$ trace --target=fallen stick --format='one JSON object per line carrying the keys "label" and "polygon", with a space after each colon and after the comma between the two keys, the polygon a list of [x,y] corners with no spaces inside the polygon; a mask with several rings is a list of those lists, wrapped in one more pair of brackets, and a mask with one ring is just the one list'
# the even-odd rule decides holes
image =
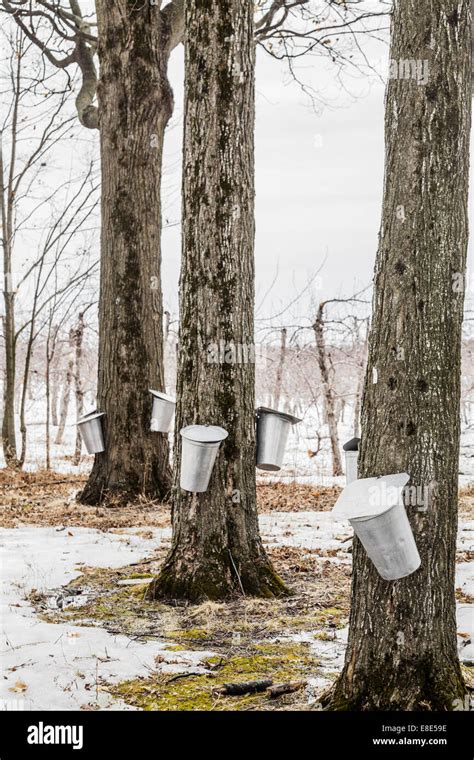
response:
{"label": "fallen stick", "polygon": [[270,686],[267,690],[269,698],[273,699],[282,696],[282,695],[292,693],[300,690],[307,685],[307,681],[295,681],[293,682],[289,682],[272,686]]}
{"label": "fallen stick", "polygon": [[270,679],[238,683],[225,683],[219,688],[214,690],[216,694],[224,696],[241,696],[241,695],[257,693],[266,691],[274,682]]}
{"label": "fallen stick", "polygon": [[168,679],[166,683],[169,684],[175,681],[180,679],[198,676],[204,675],[202,673],[196,672],[191,672],[189,673],[184,673],[178,674]]}

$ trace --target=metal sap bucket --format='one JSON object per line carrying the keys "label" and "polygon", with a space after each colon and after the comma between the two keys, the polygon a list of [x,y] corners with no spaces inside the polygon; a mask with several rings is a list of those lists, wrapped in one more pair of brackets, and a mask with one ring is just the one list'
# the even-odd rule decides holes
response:
{"label": "metal sap bucket", "polygon": [[95,454],[103,452],[105,449],[104,438],[102,424],[102,419],[106,413],[92,412],[77,420],[77,425],[86,448],[88,454]]}
{"label": "metal sap bucket", "polygon": [[195,493],[205,492],[208,486],[221,441],[228,437],[228,432],[221,427],[202,425],[193,425],[183,428],[180,432],[182,439],[180,482],[180,487],[184,490]]}
{"label": "metal sap bucket", "polygon": [[360,438],[353,438],[342,446],[345,453],[346,471],[346,483],[348,484],[356,480],[358,475],[357,468]]}
{"label": "metal sap bucket", "polygon": [[347,518],[379,574],[386,580],[397,580],[413,573],[422,564],[403,502],[403,490],[409,479],[407,472],[381,477],[355,480],[346,487],[336,503],[332,513],[336,519]]}
{"label": "metal sap bucket", "polygon": [[161,392],[149,388],[149,392],[153,395],[152,418],[151,417],[150,431],[155,432],[168,433],[171,428],[175,411],[176,403],[175,399]]}
{"label": "metal sap bucket", "polygon": [[256,410],[257,428],[257,451],[256,468],[267,471],[276,471],[280,470],[282,466],[289,433],[293,425],[298,424],[302,420],[291,415],[268,408],[264,407],[260,407]]}

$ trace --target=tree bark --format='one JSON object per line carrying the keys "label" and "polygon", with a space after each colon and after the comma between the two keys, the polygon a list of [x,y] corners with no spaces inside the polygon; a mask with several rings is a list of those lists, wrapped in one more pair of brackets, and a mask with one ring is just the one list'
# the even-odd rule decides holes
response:
{"label": "tree bark", "polygon": [[141,493],[153,497],[164,497],[170,490],[168,441],[165,435],[150,432],[151,398],[148,389],[164,390],[160,235],[161,231],[160,184],[164,131],[172,112],[173,98],[166,71],[170,47],[170,26],[157,4],[119,0],[111,5],[100,0],[97,4],[100,70],[98,91],[102,178],[101,286],[99,308],[98,409],[106,414],[104,421],[106,451],[96,456],[89,480],[79,499],[86,503],[98,503],[110,492],[128,499]]}
{"label": "tree bark", "polygon": [[[451,710],[466,695],[457,654],[454,586],[457,521],[461,336],[466,260],[470,114],[471,109],[470,0],[397,0],[392,21],[391,60],[429,61],[429,82],[424,86],[411,79],[391,79],[388,86],[385,118],[386,164],[381,233],[376,265],[373,315],[362,414],[362,444],[359,467],[361,477],[405,471],[411,475],[411,484],[429,489],[430,498],[407,510],[422,561],[419,570],[399,582],[381,580],[357,539],[354,544],[349,638],[344,667],[329,703],[330,709],[415,710]],[[377,369],[377,383],[373,382],[373,369]]]}
{"label": "tree bark", "polygon": [[53,364],[56,354],[58,332],[59,328],[53,325],[50,314],[50,321],[49,321],[45,347],[45,391],[46,401],[45,446],[46,452],[45,463],[46,469],[49,470],[51,466],[51,428],[52,406],[51,377]]}
{"label": "tree bark", "polygon": [[52,426],[57,428],[59,423],[58,414],[59,392],[59,377],[60,355],[60,351],[56,350],[54,359],[51,366],[51,422]]}
{"label": "tree bark", "polygon": [[333,469],[333,476],[339,476],[343,473],[341,456],[339,442],[337,418],[336,413],[334,391],[332,385],[330,369],[324,334],[324,312],[325,302],[322,302],[319,306],[315,322],[313,327],[315,335],[318,359],[318,364],[321,377],[326,416],[330,439],[332,455]]}
{"label": "tree bark", "polygon": [[[254,271],[254,76],[253,3],[249,0],[211,0],[207,2],[189,0],[185,5],[186,53],[185,125],[183,191],[183,248],[180,287],[181,294],[173,504],[173,537],[171,551],[160,574],[150,589],[151,596],[193,599],[224,599],[235,593],[269,597],[285,593],[284,585],[271,566],[259,536],[256,502],[255,455]],[[180,490],[181,445],[180,428],[193,423],[222,425],[230,434],[221,447],[207,493],[193,494]],[[222,340],[233,356],[228,363],[216,354]]]}
{"label": "tree bark", "polygon": [[367,337],[365,337],[361,352],[360,367],[360,371],[358,376],[356,392],[354,408],[354,414],[353,427],[354,437],[360,438],[360,420],[362,396],[364,384],[364,379],[366,370],[367,354]]}
{"label": "tree bark", "polygon": [[[4,282],[3,293],[5,312],[3,319],[3,334],[5,345],[5,371],[3,401],[2,445],[5,462],[8,467],[18,467],[18,461],[15,426],[15,395],[16,361],[15,314],[15,293],[12,278],[12,254],[14,199],[14,195],[12,191],[13,181],[13,171],[11,166],[7,176],[4,164],[2,135],[0,135],[0,178],[2,186],[0,199],[1,205],[2,237],[3,267]],[[16,68],[16,84],[13,101],[13,116],[11,132],[12,139],[11,162],[14,166],[17,142],[17,133],[19,98],[19,86],[21,63],[18,57]]]}
{"label": "tree bark", "polygon": [[15,373],[16,355],[14,332],[14,304],[13,295],[5,290],[4,294],[5,310],[5,316],[3,320],[3,332],[5,344],[5,369],[2,428],[2,443],[5,462],[8,467],[17,467],[18,463],[15,428]]}
{"label": "tree bark", "polygon": [[59,424],[55,440],[55,444],[60,445],[62,441],[67,420],[68,410],[74,367],[74,350],[73,346],[74,342],[74,331],[72,328],[69,332],[69,343],[70,351],[68,357],[67,369],[65,375],[64,384],[61,399]]}
{"label": "tree bark", "polygon": [[275,389],[274,408],[278,409],[281,395],[283,374],[286,357],[287,347],[286,348],[287,338],[287,329],[282,327],[281,334],[281,338],[279,360],[277,368],[275,383]]}
{"label": "tree bark", "polygon": [[346,400],[343,398],[341,398],[340,401],[338,408],[337,420],[342,424],[344,424],[345,420],[345,416]]}
{"label": "tree bark", "polygon": [[[73,332],[74,348],[75,357],[74,364],[74,378],[76,409],[76,420],[78,420],[84,415],[84,396],[82,380],[82,351],[84,331],[84,317],[82,313],[78,316],[78,322]],[[78,466],[80,462],[82,443],[81,435],[78,428],[76,428],[76,434],[75,447],[73,459],[73,465]]]}

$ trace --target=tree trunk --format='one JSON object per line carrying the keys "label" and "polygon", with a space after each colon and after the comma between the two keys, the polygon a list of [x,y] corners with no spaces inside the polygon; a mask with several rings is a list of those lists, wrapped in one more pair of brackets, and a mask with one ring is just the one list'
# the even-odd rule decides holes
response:
{"label": "tree trunk", "polygon": [[362,372],[357,384],[355,403],[354,408],[353,423],[353,427],[354,437],[360,437],[360,421],[361,405],[361,401],[363,382],[363,375]]}
{"label": "tree trunk", "polygon": [[474,0],[471,0],[471,83],[472,93],[474,96]]}
{"label": "tree trunk", "polygon": [[283,373],[286,356],[287,328],[282,328],[281,333],[281,339],[279,361],[276,374],[275,387],[274,409],[278,409],[281,395]]}
{"label": "tree trunk", "polygon": [[166,72],[169,50],[169,25],[164,21],[158,4],[118,0],[112,4],[100,0],[97,4],[100,67],[99,96],[99,121],[101,145],[102,192],[101,275],[99,313],[98,409],[106,414],[104,421],[106,451],[96,456],[89,480],[80,498],[84,503],[99,503],[110,491],[127,499],[143,493],[151,497],[165,496],[171,487],[167,435],[150,433],[151,399],[149,388],[164,390],[160,235],[161,229],[160,186],[164,131],[172,112],[173,98]]}
{"label": "tree trunk", "polygon": [[45,362],[46,366],[45,377],[46,412],[45,436],[46,438],[45,444],[46,454],[46,463],[45,461],[46,470],[50,470],[50,428],[51,406],[51,385],[50,381],[51,369],[51,358],[49,350],[49,334],[46,343],[46,347]]}
{"label": "tree trunk", "polygon": [[321,377],[326,416],[330,439],[332,455],[333,469],[333,476],[338,476],[343,474],[341,456],[339,443],[337,419],[335,407],[335,399],[330,374],[330,370],[324,334],[324,310],[325,304],[323,301],[319,307],[315,322],[313,326],[316,342],[318,358],[318,364]]}
{"label": "tree trunk", "polygon": [[[78,323],[74,331],[74,349],[75,353],[74,370],[76,409],[76,420],[79,420],[84,414],[84,395],[82,381],[82,350],[84,331],[84,317],[81,312],[78,319]],[[76,432],[75,449],[73,459],[73,465],[78,466],[80,462],[82,443],[81,435],[77,427]]]}
{"label": "tree trunk", "polygon": [[[466,259],[470,113],[470,0],[397,0],[393,14],[391,60],[429,61],[429,81],[424,87],[413,80],[391,79],[388,86],[385,119],[386,163],[382,224],[376,266],[373,316],[362,415],[362,444],[359,467],[361,477],[405,471],[411,475],[411,484],[429,489],[430,498],[407,510],[422,561],[419,570],[396,583],[381,580],[358,540],[354,544],[350,624],[345,664],[328,706],[333,709],[453,710],[466,695],[457,654],[454,585],[457,522],[461,337]],[[377,369],[377,383],[373,382],[373,369]]]}
{"label": "tree trunk", "polygon": [[50,321],[46,340],[45,361],[45,380],[46,402],[46,423],[45,427],[46,439],[46,469],[49,470],[51,465],[51,418],[52,404],[51,381],[52,368],[56,353],[56,347],[58,331],[58,327],[54,327]]}
{"label": "tree trunk", "polygon": [[[13,195],[11,191],[11,172],[7,182],[3,158],[3,149],[2,138],[0,134],[0,178],[2,185],[1,197],[2,241],[4,285],[3,292],[5,311],[3,319],[3,334],[5,346],[5,367],[3,405],[2,436],[2,445],[5,462],[8,467],[18,467],[15,425],[15,397],[16,351],[15,328],[15,293],[12,278],[12,237]],[[11,131],[16,145],[17,99],[15,99],[14,127]]]}
{"label": "tree trunk", "polygon": [[51,423],[54,427],[58,427],[59,422],[58,417],[59,387],[59,377],[60,355],[58,356],[61,352],[55,351],[55,359],[52,363],[51,368]]}
{"label": "tree trunk", "polygon": [[5,316],[3,320],[3,329],[5,345],[5,369],[2,430],[2,438],[3,452],[6,465],[10,467],[18,467],[15,426],[15,363],[16,355],[14,330],[14,294],[7,292],[7,285],[5,285],[4,297],[5,307]]}
{"label": "tree trunk", "polygon": [[[180,286],[181,297],[175,450],[175,479],[173,495],[173,538],[171,551],[150,592],[155,597],[175,597],[193,600],[226,598],[235,592],[268,597],[285,593],[284,585],[271,566],[259,537],[255,479],[255,447],[254,280],[254,79],[253,2],[246,0],[215,0],[205,3],[186,2],[186,69],[183,201],[183,253]],[[222,425],[230,434],[221,447],[207,493],[193,494],[180,490],[181,445],[180,428],[193,423]],[[222,363],[219,348],[223,340],[234,360]]]}
{"label": "tree trunk", "polygon": [[345,416],[346,400],[343,398],[341,398],[338,410],[338,414],[337,418],[339,423],[344,424],[345,422]]}
{"label": "tree trunk", "polygon": [[25,357],[20,397],[20,408],[19,412],[20,422],[20,428],[21,448],[19,460],[19,467],[23,468],[26,459],[27,443],[26,404],[29,386],[31,382],[31,375],[30,370],[33,358],[33,349],[35,338],[36,312],[38,295],[39,277],[35,289],[30,326],[28,337],[25,350]]}
{"label": "tree trunk", "polygon": [[362,350],[362,355],[360,361],[360,371],[358,377],[354,409],[354,416],[353,425],[354,437],[360,438],[360,423],[361,405],[365,374],[366,370],[367,354],[367,338],[365,338]]}
{"label": "tree trunk", "polygon": [[74,331],[71,329],[69,333],[69,340],[70,350],[61,399],[59,424],[55,441],[55,444],[60,445],[62,441],[67,420],[71,387],[74,367],[74,355],[73,351]]}

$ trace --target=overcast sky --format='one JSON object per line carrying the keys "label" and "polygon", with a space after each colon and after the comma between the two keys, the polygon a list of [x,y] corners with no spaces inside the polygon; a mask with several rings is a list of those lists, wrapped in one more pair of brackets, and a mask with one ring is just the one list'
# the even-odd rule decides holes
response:
{"label": "overcast sky", "polygon": [[[384,107],[384,83],[375,75],[368,77],[348,71],[343,78],[344,90],[336,79],[333,65],[326,59],[308,57],[300,73],[305,82],[311,82],[329,105],[323,106],[315,113],[309,100],[294,83],[290,83],[286,67],[263,53],[258,54],[257,70],[256,137],[256,270],[257,304],[260,317],[275,314],[305,287],[311,274],[323,266],[308,297],[301,300],[301,309],[309,308],[309,300],[352,294],[372,280],[381,210],[384,149],[383,123]],[[179,227],[172,227],[163,233],[163,280],[166,304],[175,313],[180,252]],[[173,55],[171,76],[176,102],[174,125],[167,135],[167,164],[176,168],[181,146],[182,86],[182,49]],[[364,40],[365,50],[370,62],[382,73],[388,54],[388,46]],[[171,178],[164,180],[164,200],[170,197],[170,218],[177,218],[179,211],[179,194],[169,190],[177,183]],[[271,291],[261,303],[277,273],[278,277]]]}
{"label": "overcast sky", "polygon": [[[309,99],[289,77],[287,66],[259,50],[257,58],[256,133],[256,267],[257,316],[266,317],[278,313],[306,287],[312,275],[320,270],[318,276],[292,313],[309,315],[315,303],[322,299],[352,294],[371,282],[376,251],[381,209],[384,151],[383,137],[384,83],[377,75],[346,69],[341,81],[328,55],[303,57],[298,72],[300,78],[315,89],[322,101],[315,112]],[[165,174],[163,182],[163,205],[166,218],[172,224],[163,231],[163,286],[165,305],[176,317],[178,310],[178,283],[181,251],[180,234],[180,170],[182,145],[183,49],[182,45],[171,55],[170,78],[175,94],[175,112],[165,140]],[[82,129],[75,151],[61,150],[54,162],[57,168],[48,167],[49,183],[61,183],[76,164],[97,151],[97,133]],[[388,45],[363,37],[360,42],[371,65],[383,76],[388,59]],[[23,258],[34,250],[34,240],[25,240]],[[474,283],[472,279],[469,294],[474,302]]]}

